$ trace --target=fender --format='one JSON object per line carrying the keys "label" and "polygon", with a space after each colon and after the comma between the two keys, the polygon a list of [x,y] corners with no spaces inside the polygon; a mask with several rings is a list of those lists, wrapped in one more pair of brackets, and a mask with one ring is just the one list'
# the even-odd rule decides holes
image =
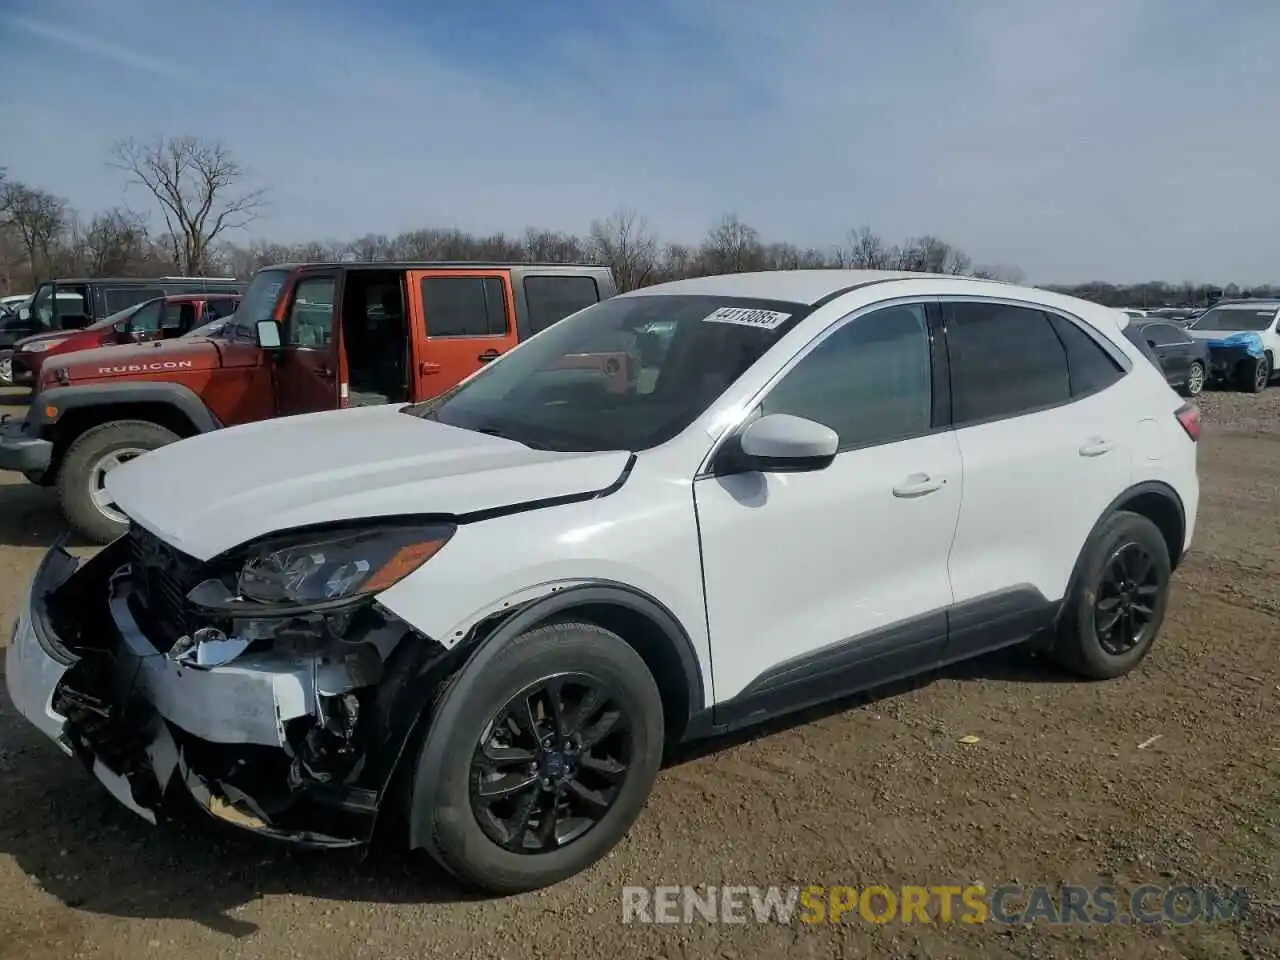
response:
{"label": "fender", "polygon": [[[412,779],[412,797],[426,793],[438,778],[437,772],[443,761],[449,732],[455,723],[465,696],[466,687],[455,682],[464,675],[479,673],[508,642],[556,614],[586,605],[608,604],[624,608],[647,617],[659,630],[680,663],[688,698],[688,717],[681,718],[683,727],[704,708],[705,688],[701,670],[689,637],[676,619],[659,601],[645,593],[623,584],[603,583],[566,588],[532,601],[502,621],[468,656],[445,689],[430,720]],[[433,839],[423,820],[420,805],[412,803],[409,816],[409,847],[425,849],[434,856]]]}
{"label": "fender", "polygon": [[[1063,606],[1059,612],[1066,609],[1066,601],[1074,594],[1085,554],[1096,538],[1107,519],[1134,499],[1145,496],[1157,496],[1168,502],[1176,511],[1178,523],[1178,534],[1180,538],[1185,537],[1186,524],[1185,509],[1180,497],[1174,488],[1161,481],[1144,481],[1127,488],[1108,505],[1090,530],[1071,573],[1063,599]],[[1183,555],[1183,543],[1179,542],[1176,550],[1170,550],[1171,569],[1176,569]]]}
{"label": "fender", "polygon": [[[40,403],[29,407],[27,422],[43,430],[52,426],[70,410],[118,404],[158,403],[174,407],[181,411],[200,433],[219,429],[222,425],[196,393],[183,384],[168,382],[127,382],[121,383],[87,384],[48,388],[40,393]],[[49,407],[57,411],[54,417],[47,416]]]}

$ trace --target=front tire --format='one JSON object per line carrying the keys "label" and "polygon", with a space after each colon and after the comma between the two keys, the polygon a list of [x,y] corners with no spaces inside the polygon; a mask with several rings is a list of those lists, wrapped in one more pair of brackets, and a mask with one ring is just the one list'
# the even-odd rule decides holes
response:
{"label": "front tire", "polygon": [[1076,580],[1064,606],[1053,651],[1054,658],[1069,671],[1091,679],[1112,679],[1130,672],[1149,653],[1162,624],[1167,606],[1171,573],[1170,551],[1160,530],[1147,517],[1120,510],[1108,518],[1087,545],[1080,559]]}
{"label": "front tire", "polygon": [[60,503],[65,518],[76,533],[93,543],[105,545],[128,531],[128,520],[111,500],[104,487],[106,474],[122,463],[180,439],[178,435],[152,422],[136,420],[119,420],[99,425],[86,431],[71,444],[59,468],[57,482]]}
{"label": "front tire", "polygon": [[0,350],[0,387],[6,387],[13,386],[12,350]]}
{"label": "front tire", "polygon": [[622,838],[641,812],[659,770],[664,737],[663,709],[657,686],[642,658],[620,637],[591,623],[571,621],[539,626],[513,639],[484,662],[468,662],[449,689],[437,713],[440,726],[427,732],[409,810],[435,857],[464,884],[492,893],[509,894],[544,887],[576,874],[605,856]]}

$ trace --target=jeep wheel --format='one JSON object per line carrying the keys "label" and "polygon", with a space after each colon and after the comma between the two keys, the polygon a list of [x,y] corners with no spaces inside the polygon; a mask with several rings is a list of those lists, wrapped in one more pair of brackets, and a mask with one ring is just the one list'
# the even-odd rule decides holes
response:
{"label": "jeep wheel", "polygon": [[422,750],[409,812],[437,860],[464,883],[492,893],[514,893],[549,885],[584,870],[608,853],[636,820],[656,779],[663,748],[663,711],[658,689],[643,659],[619,636],[587,622],[562,622],[535,628],[509,642],[488,659],[477,658],[465,665],[445,695]]}
{"label": "jeep wheel", "polygon": [[1171,566],[1168,547],[1159,529],[1147,517],[1121,510],[1111,516],[1085,548],[1071,594],[1067,597],[1053,654],[1066,669],[1091,679],[1111,679],[1128,673],[1147,655],[1162,624],[1168,600]]}
{"label": "jeep wheel", "polygon": [[0,352],[0,387],[13,386],[12,350],[4,350]]}
{"label": "jeep wheel", "polygon": [[180,439],[176,434],[154,423],[138,420],[123,420],[105,423],[86,431],[71,444],[59,469],[57,484],[63,514],[73,529],[91,542],[105,544],[128,531],[128,520],[112,501],[105,487],[106,474],[122,463]]}

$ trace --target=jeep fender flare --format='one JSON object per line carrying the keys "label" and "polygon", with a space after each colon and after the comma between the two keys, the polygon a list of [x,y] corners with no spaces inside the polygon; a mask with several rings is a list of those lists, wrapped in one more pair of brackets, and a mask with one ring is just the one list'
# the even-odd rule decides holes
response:
{"label": "jeep fender flare", "polygon": [[[701,668],[688,634],[669,610],[653,597],[627,585],[607,582],[565,588],[531,601],[506,618],[472,650],[443,687],[435,704],[426,705],[427,722],[423,740],[414,762],[410,798],[429,795],[445,757],[447,741],[469,692],[468,678],[478,675],[506,644],[539,624],[579,607],[605,605],[623,608],[648,619],[676,657],[686,690],[689,716],[677,718],[683,728],[705,707],[705,688]],[[436,853],[421,805],[411,803],[409,814],[409,845],[411,849],[424,849],[435,858]]]}
{"label": "jeep fender flare", "polygon": [[[183,414],[200,433],[214,431],[223,426],[196,393],[183,384],[168,382],[133,382],[111,383],[102,383],[62,386],[49,388],[39,394],[40,403],[31,407],[28,412],[28,422],[44,431],[56,425],[71,411],[91,407],[131,404],[159,404],[174,407]],[[52,418],[45,414],[52,407],[56,412]]]}

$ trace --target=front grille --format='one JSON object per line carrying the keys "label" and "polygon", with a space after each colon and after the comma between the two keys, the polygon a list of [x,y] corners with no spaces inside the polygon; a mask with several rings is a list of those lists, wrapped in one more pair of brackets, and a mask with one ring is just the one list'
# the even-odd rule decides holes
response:
{"label": "front grille", "polygon": [[134,522],[130,527],[129,534],[131,581],[136,613],[149,638],[160,650],[167,650],[180,637],[191,631],[191,611],[185,595],[195,584],[200,571],[200,562],[182,553]]}

